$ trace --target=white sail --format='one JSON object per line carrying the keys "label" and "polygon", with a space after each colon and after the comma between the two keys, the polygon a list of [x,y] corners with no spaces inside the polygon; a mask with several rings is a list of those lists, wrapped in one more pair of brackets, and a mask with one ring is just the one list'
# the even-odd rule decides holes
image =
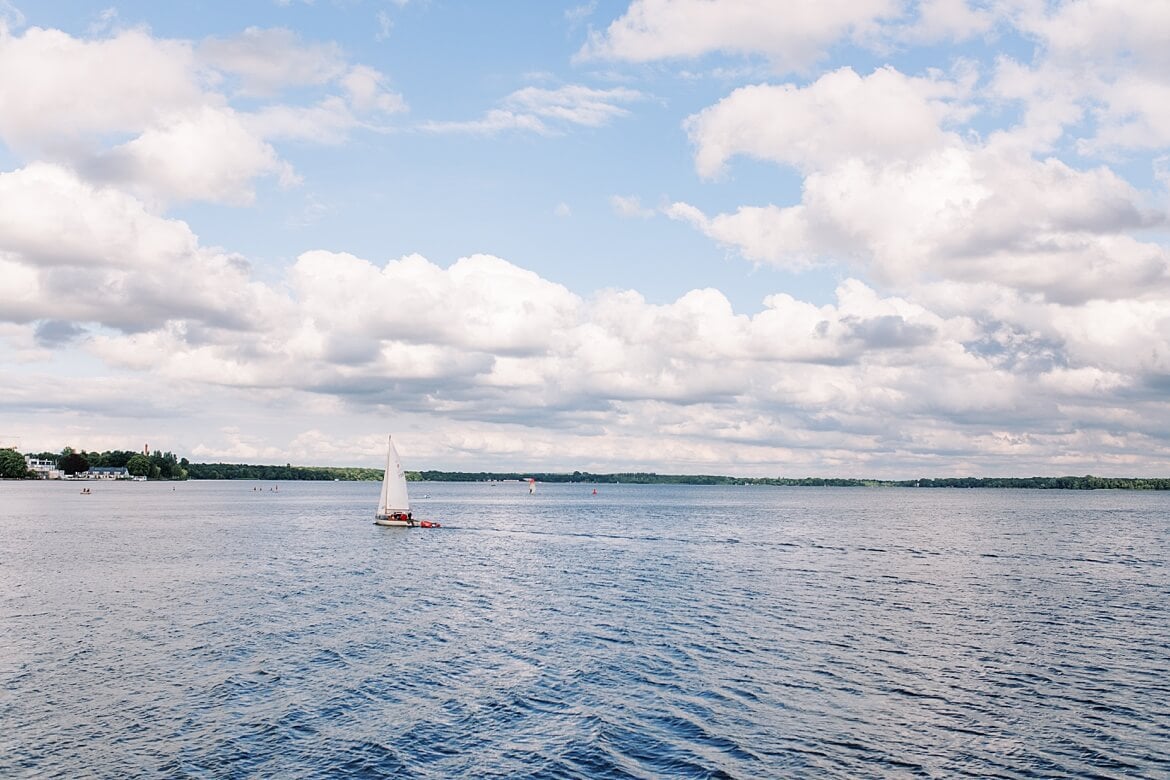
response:
{"label": "white sail", "polygon": [[410,510],[405,473],[391,437],[388,437],[388,448],[387,461],[377,513],[377,517],[384,518],[396,513],[406,513]]}

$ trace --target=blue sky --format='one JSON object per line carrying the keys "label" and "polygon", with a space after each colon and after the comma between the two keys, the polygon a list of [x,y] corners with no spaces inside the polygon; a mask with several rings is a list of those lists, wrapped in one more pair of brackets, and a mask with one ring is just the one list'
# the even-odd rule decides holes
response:
{"label": "blue sky", "polygon": [[407,0],[182,5],[1,1],[0,13],[0,311],[0,437],[25,449],[163,447],[199,460],[376,465],[386,431],[396,433],[407,465],[419,468],[645,470],[750,474],[874,476],[1054,473],[1166,473],[1170,328],[1166,235],[1170,14],[1161,2],[1000,2],[867,0],[810,6],[759,0],[635,0],[631,2],[496,4]]}

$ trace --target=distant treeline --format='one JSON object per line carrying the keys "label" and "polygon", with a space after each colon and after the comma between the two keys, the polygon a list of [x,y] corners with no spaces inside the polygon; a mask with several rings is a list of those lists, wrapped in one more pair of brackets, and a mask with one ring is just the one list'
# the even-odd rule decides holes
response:
{"label": "distant treeline", "polygon": [[[425,470],[405,472],[408,481],[463,482],[534,480],[545,483],[724,485],[754,485],[808,487],[904,487],[927,488],[1021,488],[1077,490],[1110,489],[1141,490],[1170,490],[1170,478],[1116,478],[1091,476],[1029,477],[960,477],[893,480],[811,477],[796,478],[774,477],[738,477],[718,475],[675,475],[646,472],[629,472],[602,474],[578,471],[569,473],[519,472],[461,472]],[[231,480],[380,481],[383,477],[383,469],[352,467],[326,467],[216,463],[190,463],[183,459],[175,463],[173,454],[153,455],[161,464],[152,464],[150,477],[207,480]],[[102,457],[103,465],[119,465],[115,457],[112,463]],[[171,476],[167,472],[172,464],[180,467]],[[163,466],[160,475],[157,465]]]}
{"label": "distant treeline", "polygon": [[[724,485],[750,485],[824,487],[1003,488],[1082,490],[1107,489],[1142,490],[1170,490],[1170,478],[1097,477],[1092,475],[1049,477],[956,477],[889,480],[811,477],[797,478],[775,477],[739,477],[716,475],[673,475],[648,472],[628,472],[604,474],[576,471],[569,473],[520,472],[464,472],[426,470],[406,472],[407,480],[415,481],[460,482],[511,481],[533,479],[545,483]],[[375,468],[259,465],[224,463],[192,463],[169,452],[137,453],[129,451],[78,452],[67,447],[60,453],[29,453],[35,457],[55,461],[66,474],[83,472],[92,466],[126,466],[130,474],[157,479],[235,480],[381,481],[384,470]],[[23,456],[15,451],[0,449],[0,478],[28,478],[34,476],[25,469]]]}
{"label": "distant treeline", "polygon": [[1170,478],[1112,478],[1087,475],[1082,476],[1008,478],[925,478],[917,480],[888,482],[880,483],[898,486],[933,488],[947,487],[964,488],[1017,488],[1085,490],[1104,489],[1148,490],[1170,490]]}
{"label": "distant treeline", "polygon": [[383,469],[340,467],[310,467],[286,465],[282,466],[220,463],[192,463],[187,466],[188,479],[222,480],[246,479],[261,480],[344,481],[380,481],[383,477]]}
{"label": "distant treeline", "polygon": [[642,472],[601,474],[577,471],[570,473],[468,472],[420,471],[407,473],[408,480],[444,481],[455,482],[524,480],[531,478],[547,483],[591,483],[715,485],[754,485],[820,487],[907,487],[930,488],[1014,488],[1087,490],[1102,489],[1170,490],[1170,478],[1112,478],[1091,476],[1031,477],[1019,478],[987,477],[925,478],[905,480],[888,480],[814,477],[794,478],[775,477],[749,478],[714,475],[666,475]]}

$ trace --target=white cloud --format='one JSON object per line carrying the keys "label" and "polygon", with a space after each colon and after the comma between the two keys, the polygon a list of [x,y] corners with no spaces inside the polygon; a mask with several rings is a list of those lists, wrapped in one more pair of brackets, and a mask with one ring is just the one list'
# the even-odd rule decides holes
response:
{"label": "white cloud", "polygon": [[620,104],[642,100],[642,95],[635,90],[624,88],[598,89],[577,85],[569,85],[553,90],[534,87],[528,87],[514,92],[504,100],[505,108],[521,113],[531,114],[546,119],[557,120],[571,124],[594,127],[605,125],[614,119],[629,113]]}
{"label": "white cloud", "polygon": [[[175,307],[166,321],[105,324],[133,331],[124,336],[96,335],[88,342],[94,353],[118,366],[154,371],[173,380],[208,382],[227,386],[297,388],[370,403],[409,402],[431,410],[476,416],[501,413],[497,407],[505,393],[509,406],[502,414],[519,418],[535,410],[621,402],[728,403],[735,399],[752,406],[763,398],[786,403],[813,403],[820,397],[782,379],[793,362],[824,366],[912,365],[916,359],[897,355],[928,354],[964,330],[908,302],[881,298],[860,282],[848,281],[838,290],[838,306],[815,307],[783,295],[770,297],[765,311],[754,317],[735,314],[726,298],[716,290],[694,290],[668,305],[650,305],[633,292],[604,292],[587,302],[534,274],[494,257],[472,255],[444,270],[415,255],[380,267],[350,255],[313,251],[302,256],[290,273],[291,303],[234,273],[213,283],[220,296],[231,284],[250,296],[251,332],[246,339],[232,338],[212,320],[243,303],[224,300],[221,312]],[[132,289],[144,299],[114,302],[121,311],[135,311],[156,292],[140,284]],[[85,297],[83,288],[62,288],[57,311],[74,312],[69,301]],[[206,265],[219,260],[197,250],[183,259]],[[151,271],[148,260],[136,260],[132,271],[141,274]],[[185,289],[177,297],[196,304],[198,291]],[[442,392],[419,398],[417,383]]]}
{"label": "white cloud", "polygon": [[[921,0],[918,4],[918,18],[900,36],[908,41],[928,42],[952,40],[960,41],[990,32],[997,21],[997,14],[992,8],[970,3],[966,0]],[[997,3],[986,3],[991,7]]]}
{"label": "white cloud", "polygon": [[922,279],[945,278],[976,283],[987,280],[1060,300],[1128,297],[1153,289],[1165,291],[1169,281],[1165,248],[1129,238],[1127,232],[1161,219],[1144,207],[1141,195],[1109,169],[1076,170],[1053,158],[1042,161],[997,155],[994,150],[953,147],[914,162],[868,163],[855,159],[806,177],[801,204],[787,207],[740,207],[736,212],[708,217],[688,204],[674,204],[667,213],[690,222],[712,238],[735,247],[750,260],[797,268],[834,258],[849,261],[886,282],[906,289]]}
{"label": "white cloud", "polygon": [[1151,79],[1139,76],[1126,76],[1118,79],[1104,92],[1098,116],[1099,127],[1095,137],[1079,141],[1078,150],[1085,154],[1107,153],[1113,149],[1164,149],[1170,145],[1170,79]]}
{"label": "white cloud", "polygon": [[386,113],[405,111],[406,106],[402,96],[385,89],[386,77],[375,69],[361,65],[352,67],[340,81],[347,93],[350,103],[359,112],[376,111]]}
{"label": "white cloud", "polygon": [[808,87],[760,85],[739,88],[720,102],[689,118],[684,124],[696,149],[696,167],[703,176],[714,176],[733,155],[742,154],[791,166],[803,171],[816,170],[845,159],[909,159],[930,154],[953,141],[943,127],[948,120],[968,114],[959,100],[968,92],[968,86],[936,78],[912,78],[886,66],[863,78],[847,67],[823,75]]}
{"label": "white cloud", "polygon": [[109,39],[89,41],[76,39],[61,31],[32,28],[19,37],[0,35],[0,74],[21,73],[21,78],[0,78],[0,137],[10,146],[28,154],[86,144],[92,134],[134,133],[151,124],[158,116],[203,102],[203,92],[191,46],[188,42],[158,39],[141,30],[126,30]]}
{"label": "white cloud", "polygon": [[643,62],[669,58],[694,57],[717,51],[742,54],[763,53],[781,70],[800,70],[820,59],[831,44],[843,37],[865,35],[882,19],[895,17],[901,13],[901,4],[893,0],[833,0],[812,4],[797,4],[780,7],[770,0],[634,0],[626,12],[602,33],[593,34],[577,56],[587,58],[604,58]]}
{"label": "white cloud", "polygon": [[177,319],[196,319],[208,328],[253,329],[262,309],[275,307],[279,296],[251,280],[246,265],[231,255],[203,248],[185,223],[152,215],[137,199],[115,189],[89,185],[64,168],[37,163],[15,172],[0,174],[0,264],[4,265],[5,295],[0,301],[0,319],[22,323],[43,320],[98,324],[125,331],[151,330]]}
{"label": "white cloud", "polygon": [[[144,30],[125,30],[103,40],[79,40],[59,31],[32,28],[20,36],[0,35],[0,72],[25,74],[19,79],[0,79],[0,139],[27,158],[48,160],[69,166],[101,183],[117,183],[157,204],[197,199],[236,204],[251,203],[255,178],[274,175],[285,187],[300,180],[272,143],[291,139],[336,144],[371,116],[405,110],[402,97],[387,89],[385,76],[371,67],[347,64],[336,44],[307,44],[291,31],[250,29],[235,39],[209,39],[196,47],[191,42],[156,39]],[[232,108],[232,97],[216,92],[225,74],[239,77],[242,93],[265,96],[286,87],[337,88],[342,94],[327,94],[311,105],[270,101],[248,111]]]}
{"label": "white cloud", "polygon": [[[999,95],[1021,101],[1035,126],[1038,115],[1050,114],[1046,134],[1054,141],[1063,132],[1073,132],[1080,153],[1093,155],[1163,147],[1169,142],[1165,127],[1167,94],[1170,90],[1170,9],[1160,0],[1072,0],[1050,5],[1025,5],[1013,18],[1021,32],[1037,40],[1039,51],[1035,61],[1025,65],[1006,58],[1000,65],[995,87]],[[1086,113],[1096,125],[1082,128],[1074,125]]]}
{"label": "white cloud", "polygon": [[[200,434],[196,456],[278,460],[312,452],[321,425],[344,429],[354,410],[426,421],[427,438],[407,438],[419,460],[505,464],[574,468],[610,469],[649,464],[656,469],[774,473],[778,462],[813,473],[905,476],[908,467],[936,474],[938,453],[966,452],[973,467],[1007,461],[1041,464],[1096,445],[1099,458],[1125,465],[1135,439],[1109,441],[1078,425],[1094,416],[1080,407],[1149,409],[1137,391],[1148,376],[1170,373],[1170,341],[1170,311],[1164,299],[1055,304],[992,289],[979,308],[945,314],[946,291],[922,290],[937,309],[909,298],[884,295],[855,278],[841,282],[830,304],[815,305],[781,292],[768,297],[757,315],[738,314],[718,289],[694,289],[669,304],[651,304],[635,291],[602,291],[586,299],[497,257],[469,256],[444,269],[417,255],[379,265],[351,255],[321,251],[302,254],[280,287],[255,283],[244,265],[200,247],[184,225],[136,212],[131,200],[82,188],[69,211],[92,209],[90,233],[77,235],[76,246],[38,247],[6,238],[1,245],[4,279],[50,280],[51,257],[73,276],[100,262],[103,276],[22,297],[26,310],[16,317],[10,297],[4,318],[28,324],[0,326],[0,338],[27,360],[45,360],[35,337],[75,339],[69,318],[96,323],[72,345],[116,371],[147,375],[193,403],[199,393],[261,393],[272,410],[299,409],[304,438],[273,446],[271,438],[210,431]],[[127,257],[115,250],[120,234],[94,232],[118,221],[155,241]],[[175,264],[154,259],[165,253],[198,266],[199,276],[166,274],[173,297],[159,301],[160,270]],[[63,190],[79,186],[60,171],[33,171]],[[1112,430],[1139,430],[1141,413],[1110,419]],[[123,296],[94,300],[90,280]],[[360,449],[369,433],[335,436]],[[98,316],[111,310],[138,313],[134,321]],[[224,322],[228,312],[249,311],[247,322]],[[12,236],[19,217],[0,225],[0,237]],[[1145,460],[1170,457],[1162,445]],[[94,258],[69,256],[86,246]],[[11,394],[5,404],[28,403]]]}
{"label": "white cloud", "polygon": [[1134,68],[1166,73],[1170,66],[1170,8],[1159,0],[1069,0],[1051,5],[1023,5],[1026,10],[1016,21],[1022,29],[1038,37],[1044,43],[1046,56],[1060,63],[1077,65],[1082,68]]}
{"label": "white cloud", "polygon": [[483,134],[492,134],[508,130],[524,130],[541,134],[549,134],[568,125],[599,127],[630,113],[621,105],[643,99],[643,95],[638,91],[626,88],[597,89],[578,85],[568,85],[555,89],[528,87],[513,92],[502,101],[502,108],[490,110],[482,119],[466,121],[427,122],[422,125],[423,129],[432,132],[459,132]]}
{"label": "white cloud", "polygon": [[250,203],[252,199],[251,182],[260,175],[277,175],[285,185],[298,181],[290,165],[280,160],[274,148],[251,131],[246,123],[233,111],[204,106],[194,111],[162,117],[136,139],[113,149],[88,165],[88,169],[96,178],[140,188],[151,195],[168,200],[205,200],[241,204]]}
{"label": "white cloud", "polygon": [[642,206],[640,199],[636,196],[631,196],[613,195],[610,199],[611,206],[616,214],[622,217],[629,218],[648,218],[655,215],[655,211]]}
{"label": "white cloud", "polygon": [[464,133],[482,135],[493,135],[503,131],[520,130],[543,134],[547,134],[549,130],[545,123],[532,114],[519,114],[499,109],[489,110],[481,119],[465,121],[429,121],[419,124],[422,130],[434,133]]}
{"label": "white cloud", "polygon": [[493,257],[479,255],[462,259],[446,271],[415,255],[380,268],[354,256],[317,251],[303,254],[290,272],[293,285],[304,311],[317,327],[373,338],[424,344],[429,339],[440,339],[442,344],[496,353],[529,352],[542,349],[578,306],[580,301],[564,288],[541,279],[536,275]]}
{"label": "white cloud", "polygon": [[250,27],[234,38],[207,38],[199,44],[197,51],[200,61],[221,72],[239,77],[241,92],[251,95],[272,95],[287,87],[325,84],[343,76],[347,69],[341,49],[336,43],[306,43],[293,31],[282,28],[265,29]]}
{"label": "white cloud", "polygon": [[943,278],[977,285],[986,281],[1060,302],[1121,298],[1167,290],[1169,256],[1164,246],[1135,239],[1131,232],[1163,224],[1166,216],[1150,206],[1147,197],[1106,166],[1078,169],[1053,156],[1036,159],[1034,151],[1052,146],[1066,123],[1079,117],[1074,101],[1053,92],[1035,72],[1023,72],[1020,80],[1006,77],[1013,65],[1004,62],[994,84],[999,95],[1042,96],[1017,129],[992,133],[986,141],[960,129],[972,116],[973,73],[965,70],[956,82],[939,77],[911,78],[887,67],[863,78],[846,68],[826,74],[804,88],[793,85],[744,87],[686,121],[700,174],[716,175],[730,157],[741,155],[789,166],[804,175],[800,202],[789,205],[742,206],[732,212],[709,216],[688,203],[675,203],[665,211],[755,261],[796,269],[824,263],[843,263],[884,283],[906,291],[925,281]]}

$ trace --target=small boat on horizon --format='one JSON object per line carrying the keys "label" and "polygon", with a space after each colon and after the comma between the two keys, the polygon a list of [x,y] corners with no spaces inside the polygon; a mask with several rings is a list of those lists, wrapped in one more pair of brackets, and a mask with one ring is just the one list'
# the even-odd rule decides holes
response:
{"label": "small boat on horizon", "polygon": [[379,526],[412,528],[416,527],[429,528],[441,527],[440,523],[428,520],[418,520],[413,517],[410,507],[405,473],[391,436],[388,436],[388,445],[387,462],[374,524]]}

